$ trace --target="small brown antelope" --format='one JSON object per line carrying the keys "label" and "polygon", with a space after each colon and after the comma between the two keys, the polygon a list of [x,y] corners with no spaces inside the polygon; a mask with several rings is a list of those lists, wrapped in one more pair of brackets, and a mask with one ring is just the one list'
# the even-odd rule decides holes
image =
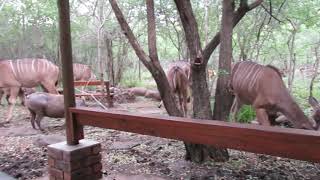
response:
{"label": "small brown antelope", "polygon": [[167,74],[167,78],[169,82],[169,84],[174,93],[178,95],[179,102],[181,110],[182,110],[185,117],[187,116],[187,108],[188,98],[189,84],[189,80],[185,72],[180,66],[176,65],[177,66],[172,66],[169,70]]}
{"label": "small brown antelope", "polygon": [[249,61],[237,62],[232,70],[231,79],[231,89],[235,95],[235,99],[231,109],[232,119],[236,118],[235,116],[242,104],[248,104],[254,107],[259,124],[264,125],[271,125],[270,119],[268,117],[268,112],[280,112],[285,115],[295,128],[304,129],[318,129],[320,111],[319,104],[314,98],[310,98],[309,102],[315,110],[314,116],[313,117],[316,122],[308,119],[289,93],[284,83],[281,78],[281,75],[277,68],[270,65],[265,66]]}
{"label": "small brown antelope", "polygon": [[92,70],[89,65],[82,64],[78,63],[73,63],[74,80],[77,81],[85,81],[92,80],[96,79],[96,77],[93,73]]}
{"label": "small brown antelope", "polygon": [[191,64],[186,60],[177,60],[179,61],[174,61],[169,64],[169,66],[168,70],[172,69],[175,66],[180,66],[178,67],[182,68],[186,75],[189,81],[191,81]]}
{"label": "small brown antelope", "polygon": [[[177,60],[179,61],[174,61],[169,64],[168,67],[168,72],[172,69],[176,67],[180,67],[182,69],[188,80],[188,82],[187,87],[188,85],[188,90],[191,91],[190,87],[192,83],[191,80],[191,66],[190,62],[189,62],[186,60]],[[163,103],[162,100],[158,106],[158,108],[162,108],[161,107]],[[188,102],[190,99],[191,98],[188,98]],[[168,78],[168,75],[167,76]]]}
{"label": "small brown antelope", "polygon": [[0,61],[0,88],[6,88],[10,91],[8,115],[6,121],[9,122],[12,117],[12,112],[18,95],[21,87],[25,87],[30,88],[34,87],[40,84],[45,91],[51,93],[57,94],[56,87],[58,80],[59,75],[59,71],[58,67],[49,61],[45,59],[19,59],[17,60],[4,60]]}
{"label": "small brown antelope", "polygon": [[[26,96],[25,101],[25,105],[28,109],[30,111],[31,117],[31,124],[34,129],[36,129],[35,123],[35,121],[40,131],[44,131],[43,130],[41,126],[41,121],[45,115],[47,117],[58,118],[62,118],[65,116],[64,105],[64,99],[63,95],[57,94],[53,94],[42,92],[37,92]],[[80,99],[76,99],[76,105],[79,106],[85,106],[85,102],[84,101]]]}

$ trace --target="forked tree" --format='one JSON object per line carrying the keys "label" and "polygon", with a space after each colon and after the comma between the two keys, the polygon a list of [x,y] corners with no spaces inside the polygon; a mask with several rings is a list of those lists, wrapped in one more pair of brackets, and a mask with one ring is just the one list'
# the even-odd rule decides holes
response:
{"label": "forked tree", "polygon": [[[190,57],[191,66],[193,99],[193,117],[199,119],[214,119],[225,120],[231,105],[231,99],[227,101],[222,101],[224,97],[230,96],[225,90],[221,91],[217,91],[216,98],[216,102],[220,108],[216,110],[213,116],[210,104],[210,96],[206,78],[206,67],[211,55],[219,44],[221,39],[226,41],[221,50],[219,67],[220,71],[226,73],[219,73],[217,88],[222,89],[226,89],[231,67],[231,41],[232,29],[245,15],[249,11],[260,5],[264,0],[255,0],[252,4],[248,4],[247,0],[241,0],[238,9],[234,10],[234,0],[224,0],[222,29],[224,29],[222,36],[219,32],[212,38],[206,46],[202,49],[197,22],[195,18],[190,0],[174,0],[176,4],[185,34]],[[169,84],[164,71],[160,64],[157,53],[155,17],[154,12],[154,4],[153,0],[146,0],[148,28],[148,45],[149,55],[144,51],[135,37],[118,5],[116,0],[109,0],[116,17],[123,31],[140,60],[150,72],[155,80],[165,107],[169,115],[174,116],[182,116],[183,114],[175,104],[173,92],[169,89]],[[226,149],[219,149],[202,145],[187,143],[185,141],[186,149],[186,159],[196,162],[202,162],[210,156],[216,160],[228,160],[228,153]]]}

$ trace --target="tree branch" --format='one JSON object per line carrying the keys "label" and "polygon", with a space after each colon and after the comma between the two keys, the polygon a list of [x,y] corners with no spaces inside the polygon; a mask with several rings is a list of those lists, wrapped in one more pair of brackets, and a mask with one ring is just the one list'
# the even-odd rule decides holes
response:
{"label": "tree branch", "polygon": [[109,0],[115,15],[125,35],[128,39],[131,45],[135,51],[137,55],[144,65],[145,65],[149,70],[150,66],[149,62],[151,61],[149,57],[144,51],[141,47],[139,43],[135,37],[127,22],[124,17],[124,16],[117,3],[116,0]]}
{"label": "tree branch", "polygon": [[[250,4],[250,5],[243,3],[234,13],[233,23],[233,27],[235,27],[245,15],[246,13],[255,8],[259,6],[263,1],[264,0],[256,0],[256,1]],[[206,46],[203,51],[203,56],[204,64],[207,64],[210,57],[212,53],[220,43],[220,32],[218,32],[213,38]]]}
{"label": "tree branch", "polygon": [[202,51],[197,23],[197,22],[193,14],[192,7],[190,1],[191,0],[174,0],[178,10],[182,24],[184,29],[188,47],[190,52],[191,65],[192,64],[203,64]]}
{"label": "tree branch", "polygon": [[[261,5],[264,10],[270,15],[270,18],[272,17],[273,18],[279,22],[280,23],[284,23],[272,14],[271,10],[269,11],[263,4]],[[268,25],[270,21],[270,20],[269,18],[269,20]]]}

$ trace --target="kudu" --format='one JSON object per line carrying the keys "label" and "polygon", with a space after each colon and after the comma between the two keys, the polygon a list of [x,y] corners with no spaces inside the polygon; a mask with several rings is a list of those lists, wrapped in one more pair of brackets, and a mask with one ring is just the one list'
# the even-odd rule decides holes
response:
{"label": "kudu", "polygon": [[40,84],[45,91],[50,93],[57,94],[56,86],[58,81],[59,75],[59,68],[55,65],[49,61],[45,59],[19,59],[17,60],[4,60],[0,61],[0,88],[5,88],[9,89],[10,93],[9,102],[8,116],[7,117],[6,122],[9,122],[12,117],[12,112],[18,95],[21,87],[31,88],[36,86]]}
{"label": "kudu", "polygon": [[92,70],[89,65],[82,64],[78,63],[73,63],[74,80],[77,81],[87,81],[96,79],[96,77],[92,71]]}
{"label": "kudu", "polygon": [[282,80],[281,75],[277,68],[270,65],[265,66],[249,61],[243,61],[235,64],[232,70],[231,77],[230,87],[236,97],[231,108],[232,120],[234,118],[242,104],[248,104],[254,107],[259,124],[264,125],[272,125],[272,121],[267,116],[273,112],[281,112],[292,123],[293,127],[301,129],[318,129],[320,110],[318,102],[314,98],[310,98],[309,102],[315,110],[313,118],[315,122],[308,118],[300,108],[291,96]]}
{"label": "kudu", "polygon": [[167,74],[167,78],[169,82],[169,84],[174,93],[177,94],[180,106],[181,109],[185,117],[186,115],[187,117],[187,107],[189,91],[190,87],[189,86],[189,80],[185,70],[181,67],[177,65],[175,65],[170,68]]}

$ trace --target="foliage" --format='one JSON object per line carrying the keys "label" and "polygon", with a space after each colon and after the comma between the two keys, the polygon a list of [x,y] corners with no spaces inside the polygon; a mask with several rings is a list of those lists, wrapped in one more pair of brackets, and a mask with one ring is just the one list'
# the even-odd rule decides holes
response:
{"label": "foliage", "polygon": [[239,110],[239,111],[237,115],[237,122],[244,123],[250,123],[256,116],[256,114],[253,108],[251,107],[253,106],[245,105]]}

